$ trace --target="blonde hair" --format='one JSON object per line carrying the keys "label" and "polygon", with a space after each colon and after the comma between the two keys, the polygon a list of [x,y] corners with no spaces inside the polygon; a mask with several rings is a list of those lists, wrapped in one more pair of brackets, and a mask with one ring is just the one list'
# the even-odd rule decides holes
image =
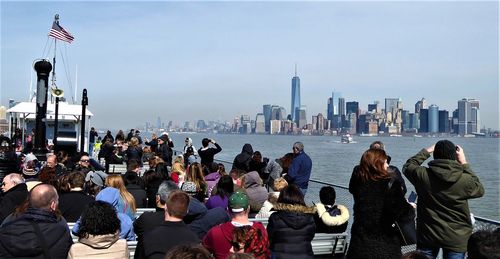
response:
{"label": "blonde hair", "polygon": [[174,163],[179,163],[184,164],[184,157],[181,155],[177,155],[179,156],[176,156],[173,162]]}
{"label": "blonde hair", "polygon": [[206,181],[205,181],[201,165],[198,163],[196,162],[189,166],[189,170],[186,175],[187,181],[190,181],[195,183],[197,187],[198,190],[201,190],[202,186],[202,184],[206,185]]}
{"label": "blonde hair", "polygon": [[134,197],[127,190],[124,183],[122,178],[121,175],[115,175],[108,175],[105,182],[106,186],[113,187],[119,190],[120,194],[120,195],[125,202],[130,206],[133,213],[137,212],[136,211],[136,203]]}
{"label": "blonde hair", "polygon": [[288,184],[286,180],[282,177],[279,178],[274,181],[273,187],[274,191],[278,192],[282,190],[284,187],[288,186]]}
{"label": "blonde hair", "polygon": [[174,162],[173,166],[172,167],[172,173],[185,174],[185,172],[184,165],[182,163],[178,162]]}
{"label": "blonde hair", "polygon": [[139,145],[139,141],[137,137],[132,137],[129,142],[128,144],[132,147],[140,146]]}

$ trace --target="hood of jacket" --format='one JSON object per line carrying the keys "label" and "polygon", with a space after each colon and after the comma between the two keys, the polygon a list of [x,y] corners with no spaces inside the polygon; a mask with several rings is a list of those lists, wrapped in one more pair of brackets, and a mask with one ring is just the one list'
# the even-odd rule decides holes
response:
{"label": "hood of jacket", "polygon": [[439,179],[443,181],[452,183],[457,182],[460,178],[463,172],[463,166],[454,160],[442,159],[436,159],[429,162],[428,165],[434,175]]}
{"label": "hood of jacket", "polygon": [[109,203],[115,207],[115,209],[118,205],[119,200],[120,198],[120,194],[118,189],[111,187],[106,187],[106,188],[100,191],[96,197],[96,201],[104,201]]}
{"label": "hood of jacket", "polygon": [[323,222],[325,225],[330,226],[336,226],[341,225],[347,222],[350,216],[349,211],[345,206],[341,205],[336,205],[333,207],[328,208],[324,204],[320,203],[317,203],[316,206],[317,212],[319,217]]}
{"label": "hood of jacket", "polygon": [[301,205],[293,204],[288,204],[278,203],[274,206],[273,210],[277,211],[277,212],[280,217],[285,223],[285,224],[294,229],[300,229],[305,227],[313,222],[313,216],[316,212],[316,207],[309,207]]}
{"label": "hood of jacket", "polygon": [[113,234],[99,235],[89,235],[88,237],[84,238],[79,238],[79,242],[83,244],[87,245],[95,249],[106,249],[112,246],[119,238],[119,232],[117,232]]}
{"label": "hood of jacket", "polygon": [[242,148],[241,154],[242,153],[250,155],[253,155],[253,149],[251,145],[251,144],[246,143]]}
{"label": "hood of jacket", "polygon": [[246,174],[245,173],[244,187],[247,188],[257,186],[262,186],[262,180],[259,175],[257,171],[252,171]]}
{"label": "hood of jacket", "polygon": [[218,181],[221,177],[221,176],[218,172],[215,172],[211,173],[205,176],[205,181]]}

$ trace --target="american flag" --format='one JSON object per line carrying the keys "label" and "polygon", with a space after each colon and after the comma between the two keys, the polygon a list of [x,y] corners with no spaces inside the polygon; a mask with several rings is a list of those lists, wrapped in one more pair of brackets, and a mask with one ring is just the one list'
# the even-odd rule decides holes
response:
{"label": "american flag", "polygon": [[48,35],[49,36],[56,38],[56,39],[70,43],[74,40],[74,38],[70,33],[65,30],[55,21],[54,21],[51,29]]}

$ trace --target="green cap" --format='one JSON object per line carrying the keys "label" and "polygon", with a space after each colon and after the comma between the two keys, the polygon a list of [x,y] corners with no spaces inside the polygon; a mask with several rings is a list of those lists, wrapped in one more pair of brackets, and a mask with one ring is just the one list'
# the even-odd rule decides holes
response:
{"label": "green cap", "polygon": [[231,195],[229,201],[229,205],[233,213],[234,212],[241,212],[248,208],[249,204],[247,195],[245,193],[237,191]]}

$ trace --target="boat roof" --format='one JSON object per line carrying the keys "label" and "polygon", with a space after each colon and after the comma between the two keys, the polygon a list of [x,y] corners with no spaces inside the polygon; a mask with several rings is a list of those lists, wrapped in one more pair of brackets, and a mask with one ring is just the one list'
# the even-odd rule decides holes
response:
{"label": "boat roof", "polygon": [[[36,102],[21,102],[6,111],[8,113],[16,113],[23,114],[27,118],[36,117]],[[70,104],[66,102],[59,102],[59,112],[58,110],[59,115],[70,115],[74,116],[81,117],[82,113],[82,105]],[[47,117],[51,117],[55,116],[55,103],[47,103]],[[88,117],[94,116],[86,107],[85,115]]]}

